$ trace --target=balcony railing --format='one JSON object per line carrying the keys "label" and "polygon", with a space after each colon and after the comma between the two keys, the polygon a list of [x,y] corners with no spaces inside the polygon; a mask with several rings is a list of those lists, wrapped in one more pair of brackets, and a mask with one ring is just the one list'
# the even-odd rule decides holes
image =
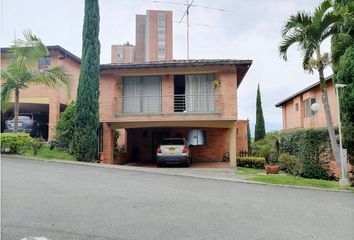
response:
{"label": "balcony railing", "polygon": [[138,114],[142,115],[157,114],[199,114],[222,113],[223,107],[223,97],[220,95],[186,95],[176,94],[178,95],[164,96],[130,96],[118,97],[114,98],[113,107],[113,115],[134,115]]}

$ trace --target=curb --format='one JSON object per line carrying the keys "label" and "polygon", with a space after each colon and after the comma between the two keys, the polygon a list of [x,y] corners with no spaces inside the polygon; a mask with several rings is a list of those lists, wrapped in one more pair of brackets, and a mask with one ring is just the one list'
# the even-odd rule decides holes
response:
{"label": "curb", "polygon": [[[330,189],[313,187],[299,186],[278,184],[266,183],[245,180],[234,178],[216,177],[208,176],[192,175],[194,174],[176,173],[170,172],[156,171],[152,168],[133,166],[116,165],[108,164],[94,163],[74,161],[68,160],[52,159],[48,159],[38,158],[20,155],[6,155],[6,157],[11,158],[17,158],[34,160],[39,161],[52,162],[77,165],[92,167],[105,168],[121,170],[129,171],[133,171],[154,174],[160,174],[174,176],[188,177],[193,178],[215,180],[220,181],[235,182],[247,184],[272,186],[277,187],[300,189],[324,191],[346,193],[354,193],[354,191],[349,190],[335,189]],[[213,170],[211,167],[209,170]]]}

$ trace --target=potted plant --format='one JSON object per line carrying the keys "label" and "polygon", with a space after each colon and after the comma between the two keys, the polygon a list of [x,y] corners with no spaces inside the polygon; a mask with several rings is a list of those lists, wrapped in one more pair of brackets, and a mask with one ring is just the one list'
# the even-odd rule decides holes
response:
{"label": "potted plant", "polygon": [[277,152],[273,151],[272,152],[271,151],[267,157],[265,157],[267,164],[265,165],[265,169],[267,174],[278,174],[280,170],[279,161],[278,162],[279,154]]}
{"label": "potted plant", "polygon": [[220,87],[221,83],[221,81],[222,80],[216,79],[212,81],[212,83],[214,87],[215,88],[216,88]]}

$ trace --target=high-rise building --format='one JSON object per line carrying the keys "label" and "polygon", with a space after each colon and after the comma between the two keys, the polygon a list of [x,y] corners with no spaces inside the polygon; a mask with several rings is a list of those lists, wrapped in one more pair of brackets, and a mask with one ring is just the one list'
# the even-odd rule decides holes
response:
{"label": "high-rise building", "polygon": [[111,48],[111,63],[130,63],[134,62],[135,48],[135,46],[130,44],[128,42],[122,45],[112,45]]}
{"label": "high-rise building", "polygon": [[172,11],[147,10],[146,15],[136,15],[136,41],[135,62],[148,61],[166,60],[170,60],[173,58],[172,31]]}

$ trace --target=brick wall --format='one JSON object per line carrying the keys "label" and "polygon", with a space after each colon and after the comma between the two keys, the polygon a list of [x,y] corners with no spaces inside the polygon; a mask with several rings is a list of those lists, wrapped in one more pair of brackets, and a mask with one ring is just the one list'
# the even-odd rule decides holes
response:
{"label": "brick wall", "polygon": [[236,134],[236,152],[238,156],[239,154],[239,152],[242,151],[248,151],[248,147],[247,130],[247,120],[238,120],[236,124],[237,131]]}

